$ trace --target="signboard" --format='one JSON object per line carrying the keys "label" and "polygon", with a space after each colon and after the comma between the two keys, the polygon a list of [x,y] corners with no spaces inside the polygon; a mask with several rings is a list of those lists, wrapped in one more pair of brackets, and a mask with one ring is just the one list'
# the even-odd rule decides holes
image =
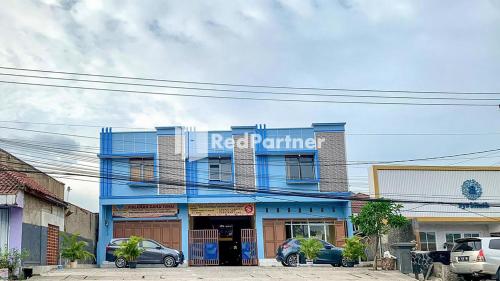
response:
{"label": "signboard", "polygon": [[241,204],[195,204],[189,205],[189,215],[192,216],[251,216],[255,214],[255,205],[250,203],[243,203]]}
{"label": "signboard", "polygon": [[133,204],[131,205],[114,205],[112,209],[112,213],[113,217],[124,218],[155,218],[169,216],[173,216],[178,213],[177,204]]}

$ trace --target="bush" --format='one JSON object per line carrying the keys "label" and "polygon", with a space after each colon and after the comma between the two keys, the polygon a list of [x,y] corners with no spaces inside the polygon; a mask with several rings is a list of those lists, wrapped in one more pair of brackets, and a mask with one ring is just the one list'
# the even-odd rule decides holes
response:
{"label": "bush", "polygon": [[129,262],[134,262],[141,255],[144,250],[139,247],[139,243],[143,240],[141,237],[133,236],[131,236],[128,240],[120,244],[119,248],[115,250],[114,255],[117,257],[122,257]]}
{"label": "bush", "polygon": [[300,243],[300,252],[305,256],[307,260],[314,260],[317,256],[319,252],[323,247],[322,243],[317,239],[313,238],[309,238],[307,239],[299,239]]}
{"label": "bush", "polygon": [[356,261],[360,258],[362,258],[366,257],[365,251],[366,247],[366,246],[361,240],[359,237],[354,236],[346,239],[346,244],[345,242],[343,253],[343,257],[350,261]]}
{"label": "bush", "polygon": [[62,232],[62,239],[63,237],[61,256],[68,259],[72,262],[79,260],[95,259],[93,254],[85,250],[88,244],[84,241],[78,241],[78,234],[68,235]]}
{"label": "bush", "polygon": [[21,252],[17,249],[10,249],[10,250],[6,247],[0,249],[0,268],[7,268],[9,272],[9,276],[13,275],[15,270],[17,270],[21,265],[22,261],[28,257],[29,255],[29,251],[24,249]]}

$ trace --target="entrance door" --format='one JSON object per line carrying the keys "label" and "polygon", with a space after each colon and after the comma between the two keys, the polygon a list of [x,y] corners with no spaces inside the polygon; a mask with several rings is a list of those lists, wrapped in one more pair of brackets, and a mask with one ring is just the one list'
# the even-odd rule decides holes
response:
{"label": "entrance door", "polygon": [[242,265],[258,265],[257,252],[256,230],[254,229],[242,229],[241,232],[241,249],[242,261]]}
{"label": "entrance door", "polygon": [[219,252],[218,247],[219,231],[216,229],[206,229],[202,230],[189,230],[189,264],[194,266],[207,265],[219,265]]}

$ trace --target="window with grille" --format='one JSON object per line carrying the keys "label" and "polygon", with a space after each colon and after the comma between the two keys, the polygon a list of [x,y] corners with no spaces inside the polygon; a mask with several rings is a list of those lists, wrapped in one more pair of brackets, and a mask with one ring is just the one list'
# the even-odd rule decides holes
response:
{"label": "window with grille", "polygon": [[285,158],[286,162],[287,180],[310,180],[315,179],[314,155],[286,155]]}
{"label": "window with grille", "polygon": [[142,159],[130,159],[130,181],[135,182],[153,182],[154,180],[154,160],[152,159],[144,159],[140,158]]}
{"label": "window with grille", "polygon": [[209,180],[212,181],[228,182],[232,182],[232,165],[231,158],[209,158]]}
{"label": "window with grille", "polygon": [[437,248],[436,243],[436,236],[435,232],[420,232],[419,234],[420,238],[421,250],[424,251],[436,251]]}

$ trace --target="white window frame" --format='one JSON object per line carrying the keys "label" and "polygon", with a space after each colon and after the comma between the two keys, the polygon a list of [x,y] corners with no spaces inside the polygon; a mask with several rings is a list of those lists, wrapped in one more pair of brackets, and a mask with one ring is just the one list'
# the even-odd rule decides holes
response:
{"label": "white window frame", "polygon": [[[209,181],[232,182],[232,159],[229,157],[222,157],[220,158],[208,158],[208,171]],[[231,172],[230,179],[229,181],[224,181],[223,178],[223,173],[222,165],[221,161],[222,159],[229,160],[229,163],[228,163],[231,168]],[[216,177],[212,177],[211,166],[213,165],[217,165],[218,167],[218,172]],[[216,160],[218,159],[220,161],[211,163],[211,161]]]}
{"label": "white window frame", "polygon": [[295,237],[293,231],[293,226],[295,225],[299,225],[306,226],[307,232],[307,237],[303,237],[305,238],[309,238],[311,237],[310,228],[311,225],[316,226],[320,226],[322,224],[325,237],[323,239],[323,237],[320,239],[328,242],[328,237],[327,236],[329,232],[328,231],[328,226],[334,226],[334,224],[333,223],[325,222],[308,222],[310,221],[303,222],[305,221],[293,222],[293,220],[292,220],[290,221],[285,222],[285,226],[290,225],[291,230],[290,235],[291,233],[291,238],[294,239]]}

